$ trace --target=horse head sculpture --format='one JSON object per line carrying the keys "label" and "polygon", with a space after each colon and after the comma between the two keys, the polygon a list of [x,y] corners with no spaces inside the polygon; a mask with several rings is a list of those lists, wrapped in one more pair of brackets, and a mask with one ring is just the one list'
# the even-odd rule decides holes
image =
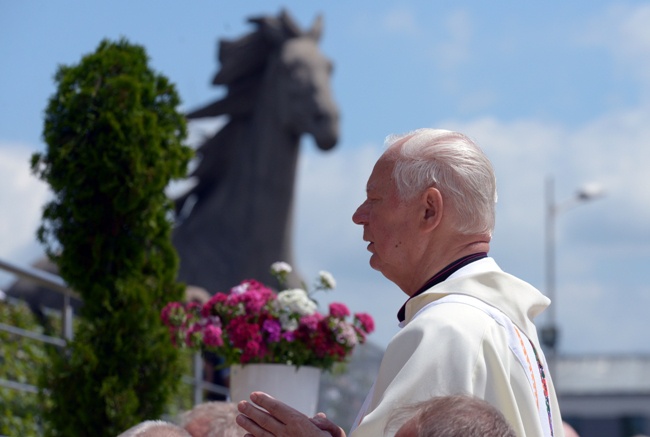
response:
{"label": "horse head sculpture", "polygon": [[[176,201],[178,220],[172,238],[180,258],[179,280],[208,289],[211,293],[225,291],[245,279],[254,279],[274,285],[274,280],[268,270],[274,261],[286,261],[293,265],[292,242],[292,217],[294,186],[300,139],[303,134],[311,135],[319,149],[330,150],[336,145],[339,132],[339,113],[330,91],[331,61],[320,53],[318,45],[322,29],[322,18],[317,18],[311,29],[303,32],[286,12],[282,11],[278,17],[261,17],[248,19],[255,27],[254,31],[238,39],[220,41],[218,59],[222,67],[214,77],[213,84],[228,87],[224,98],[188,114],[189,119],[227,115],[229,121],[212,137],[206,140],[197,150],[200,161],[191,175],[197,182],[195,186]],[[289,283],[296,286],[300,284],[299,274],[289,277]]]}

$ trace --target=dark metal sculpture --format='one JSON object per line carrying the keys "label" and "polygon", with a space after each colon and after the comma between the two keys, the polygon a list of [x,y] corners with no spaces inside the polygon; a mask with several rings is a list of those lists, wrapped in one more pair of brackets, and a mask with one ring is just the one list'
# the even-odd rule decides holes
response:
{"label": "dark metal sculpture", "polygon": [[[294,187],[300,139],[303,134],[311,134],[320,150],[328,150],[334,147],[338,139],[339,114],[330,91],[331,62],[320,53],[318,45],[323,22],[319,16],[310,31],[302,31],[286,12],[282,11],[278,17],[264,17],[248,19],[256,26],[254,31],[236,40],[222,40],[219,45],[219,61],[221,66],[212,84],[227,86],[227,96],[187,115],[191,119],[228,115],[228,123],[197,149],[200,161],[192,175],[198,182],[192,189],[177,200],[178,222],[174,230],[173,241],[180,258],[179,281],[205,288],[211,293],[226,291],[243,280],[253,278],[266,283],[275,284],[268,270],[274,261],[285,261],[294,265],[292,251],[292,214]],[[300,284],[298,276],[289,277],[289,283]]]}

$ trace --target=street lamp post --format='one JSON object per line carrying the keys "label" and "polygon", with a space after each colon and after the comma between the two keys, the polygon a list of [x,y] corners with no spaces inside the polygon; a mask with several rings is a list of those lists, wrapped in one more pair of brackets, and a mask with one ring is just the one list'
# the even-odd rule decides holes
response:
{"label": "street lamp post", "polygon": [[548,310],[548,318],[547,325],[542,328],[541,335],[542,343],[547,347],[549,367],[554,368],[556,363],[559,335],[557,324],[556,277],[556,223],[557,215],[573,206],[599,198],[604,194],[602,187],[595,185],[587,185],[582,188],[571,198],[560,204],[555,203],[554,182],[553,177],[548,177],[546,182],[545,205],[545,253],[546,275],[546,295],[552,302]]}

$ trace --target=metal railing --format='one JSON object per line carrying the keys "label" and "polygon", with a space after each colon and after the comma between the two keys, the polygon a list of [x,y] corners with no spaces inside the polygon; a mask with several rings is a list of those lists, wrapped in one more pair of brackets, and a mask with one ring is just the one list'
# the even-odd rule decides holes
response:
{"label": "metal railing", "polygon": [[[47,287],[63,295],[62,322],[62,337],[54,337],[27,330],[0,322],[0,330],[13,334],[60,347],[65,347],[69,341],[73,339],[73,311],[70,298],[80,299],[79,295],[69,288],[61,277],[42,270],[29,267],[19,266],[0,259],[0,268],[17,276]],[[204,391],[227,396],[229,392],[228,388],[203,380],[203,360],[200,353],[195,353],[193,359],[193,376],[184,375],[182,381],[193,386],[193,401],[195,405],[204,402]],[[0,378],[0,386],[32,393],[38,393],[38,388],[32,385]]]}
{"label": "metal railing", "polygon": [[47,287],[64,295],[63,296],[62,321],[62,336],[65,341],[73,339],[73,329],[72,325],[73,313],[72,306],[70,302],[71,297],[79,299],[78,294],[71,290],[65,283],[61,277],[42,270],[29,267],[18,266],[0,259],[0,268],[15,275]]}

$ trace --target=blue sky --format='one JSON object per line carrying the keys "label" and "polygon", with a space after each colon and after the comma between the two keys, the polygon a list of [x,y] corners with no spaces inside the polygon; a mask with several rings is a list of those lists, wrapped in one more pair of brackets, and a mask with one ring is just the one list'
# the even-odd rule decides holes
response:
{"label": "blue sky", "polygon": [[[54,92],[53,76],[59,64],[76,64],[84,54],[92,52],[103,38],[117,39],[123,36],[147,49],[152,67],[175,82],[187,110],[215,100],[222,92],[209,84],[216,69],[216,40],[237,37],[250,29],[246,21],[249,16],[277,14],[284,6],[304,28],[322,13],[325,27],[320,49],[334,61],[333,92],[342,115],[341,140],[333,152],[317,152],[309,137],[303,140],[297,191],[296,230],[297,266],[308,279],[322,269],[331,271],[338,281],[338,289],[322,298],[322,304],[336,299],[375,316],[379,330],[370,338],[384,347],[397,329],[394,315],[406,296],[369,266],[360,228],[351,223],[350,216],[364,197],[366,179],[383,148],[383,137],[421,127],[436,127],[459,130],[475,138],[495,164],[500,192],[492,254],[504,269],[544,290],[544,178],[554,176],[558,203],[570,198],[586,183],[600,183],[606,190],[606,197],[558,214],[557,258],[557,310],[561,330],[560,353],[650,353],[648,308],[650,304],[650,172],[650,25],[650,1],[580,1],[551,4],[541,2],[429,1],[254,1],[152,2],[71,0],[64,2],[2,2],[0,8],[0,172],[3,182],[0,191],[0,258],[28,265],[42,252],[34,237],[48,188],[29,174],[29,155],[44,148],[40,135],[47,98]],[[1,275],[0,287],[11,278]]]}

